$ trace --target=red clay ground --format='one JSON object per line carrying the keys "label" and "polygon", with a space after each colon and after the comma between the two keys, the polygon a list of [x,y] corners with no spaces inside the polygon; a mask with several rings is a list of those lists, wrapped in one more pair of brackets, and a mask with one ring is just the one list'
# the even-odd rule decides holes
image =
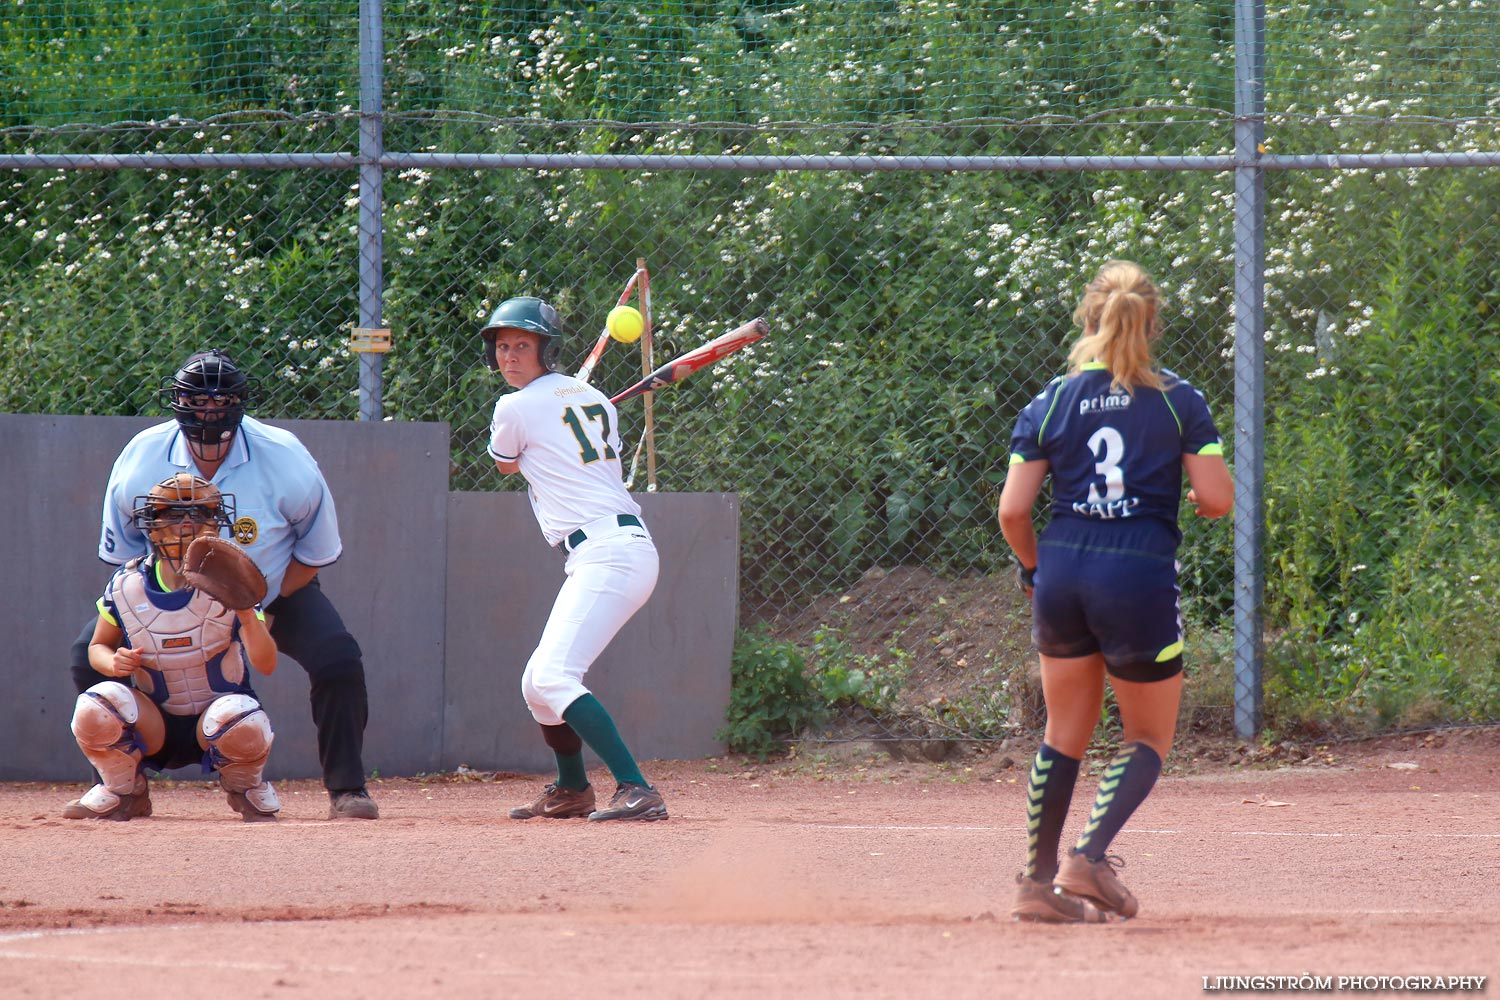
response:
{"label": "red clay ground", "polygon": [[1115,843],[1143,909],[1137,920],[1099,928],[1013,924],[1006,916],[1023,847],[1023,773],[996,754],[937,765],[807,758],[765,765],[733,759],[649,765],[673,812],[670,822],[640,825],[503,819],[504,809],[533,795],[534,778],[445,776],[373,783],[384,817],[376,823],[327,822],[324,793],[311,781],[283,784],[284,818],[279,824],[241,824],[210,786],[159,782],[153,818],[124,824],[65,822],[58,811],[82,786],[0,785],[0,994],[7,998],[159,996],[370,998],[537,996],[991,998],[1203,996],[1205,976],[1497,976],[1500,960],[1500,730],[1316,748],[1301,763],[1273,768],[1207,761],[1171,772]]}

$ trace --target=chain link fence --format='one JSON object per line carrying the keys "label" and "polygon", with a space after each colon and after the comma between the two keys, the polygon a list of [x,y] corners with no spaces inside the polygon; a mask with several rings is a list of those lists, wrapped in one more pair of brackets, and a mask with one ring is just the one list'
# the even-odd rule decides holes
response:
{"label": "chain link fence", "polygon": [[[481,365],[475,331],[494,304],[514,294],[547,295],[569,325],[568,368],[577,368],[640,259],[648,269],[657,364],[759,314],[772,336],[651,399],[655,477],[634,487],[741,494],[741,618],[748,643],[793,642],[840,713],[825,724],[827,738],[990,740],[1036,720],[1028,617],[993,517],[1015,414],[1064,364],[1079,287],[1104,259],[1135,258],[1156,276],[1166,297],[1161,360],[1202,387],[1230,447],[1251,415],[1236,411],[1236,281],[1246,233],[1236,226],[1236,22],[1260,8],[1252,3],[689,2],[669,4],[162,1],[13,5],[0,38],[0,407],[12,412],[153,413],[156,385],[190,346],[223,345],[263,379],[259,416],[368,420],[370,359],[348,350],[355,327],[390,326],[396,347],[375,370],[380,418],[452,423],[452,489],[504,489],[482,447],[498,382]],[[1184,521],[1183,593],[1190,634],[1189,723],[1228,731],[1247,683],[1260,685],[1274,726],[1350,732],[1500,718],[1500,642],[1490,624],[1500,597],[1500,546],[1493,542],[1500,387],[1492,372],[1499,303],[1500,4],[1476,2],[1305,3],[1264,13],[1264,274],[1263,454],[1230,460],[1263,463],[1264,529],[1237,553],[1230,525]],[[1235,558],[1264,568],[1262,680],[1235,675]],[[613,345],[592,380],[614,390],[641,377],[640,350]],[[622,404],[622,432],[633,455],[645,426],[641,400]],[[361,172],[381,168],[377,228],[360,200]],[[1411,163],[1366,167],[1359,156],[1412,155]]]}

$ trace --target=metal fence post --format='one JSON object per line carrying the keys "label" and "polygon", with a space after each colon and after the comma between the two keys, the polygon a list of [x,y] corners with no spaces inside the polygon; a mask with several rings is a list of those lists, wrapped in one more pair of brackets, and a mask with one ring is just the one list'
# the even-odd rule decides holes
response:
{"label": "metal fence post", "polygon": [[[358,212],[359,328],[374,330],[382,326],[383,257],[382,223],[383,171],[380,160],[383,153],[383,0],[360,0],[360,129],[359,206]],[[383,353],[377,350],[359,351],[359,420],[378,421],[382,419]]]}
{"label": "metal fence post", "polygon": [[1235,0],[1235,151],[1234,258],[1235,262],[1234,415],[1234,724],[1239,737],[1252,740],[1261,729],[1263,706],[1262,669],[1263,665],[1264,521],[1264,270],[1265,266],[1264,173],[1258,161],[1264,147],[1264,34],[1265,4],[1260,0]]}

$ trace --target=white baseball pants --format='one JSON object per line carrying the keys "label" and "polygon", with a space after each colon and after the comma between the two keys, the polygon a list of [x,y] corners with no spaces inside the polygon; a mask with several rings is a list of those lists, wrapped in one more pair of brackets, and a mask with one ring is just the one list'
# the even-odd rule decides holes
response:
{"label": "white baseball pants", "polygon": [[567,578],[559,592],[538,645],[527,664],[522,679],[522,692],[533,718],[543,726],[562,725],[562,712],[582,695],[589,693],[581,679],[622,627],[649,598],[658,579],[659,561],[655,546],[645,532],[638,529],[590,538],[568,555],[565,570]]}

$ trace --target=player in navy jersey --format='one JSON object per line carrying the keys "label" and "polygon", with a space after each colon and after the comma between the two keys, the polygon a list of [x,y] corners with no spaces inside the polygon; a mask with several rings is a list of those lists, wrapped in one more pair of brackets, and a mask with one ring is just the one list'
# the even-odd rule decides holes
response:
{"label": "player in navy jersey", "polygon": [[[1028,853],[1012,914],[1017,919],[1050,922],[1097,922],[1135,916],[1139,903],[1116,875],[1123,862],[1106,852],[1115,835],[1152,790],[1173,741],[1182,687],[1183,636],[1178,604],[1176,552],[1181,539],[1177,520],[1184,471],[1190,483],[1188,498],[1198,515],[1218,519],[1232,509],[1233,487],[1216,429],[1202,394],[1178,376],[1153,364],[1151,346],[1158,336],[1156,288],[1144,270],[1130,262],[1110,261],[1089,284],[1073,318],[1083,333],[1070,352],[1068,373],[1054,380],[1023,409],[1012,436],[1010,463],[998,510],[1002,532],[1018,558],[1020,584],[1031,600],[1047,715],[1043,743],[1035,757],[1028,787]],[[1114,692],[1124,731],[1121,749],[1104,771],[1092,811],[1072,852],[1058,865],[1059,844],[1080,764],[1101,714],[1106,676]],[[1031,518],[1036,499],[1049,472],[1052,478],[1051,518],[1038,540]]]}

